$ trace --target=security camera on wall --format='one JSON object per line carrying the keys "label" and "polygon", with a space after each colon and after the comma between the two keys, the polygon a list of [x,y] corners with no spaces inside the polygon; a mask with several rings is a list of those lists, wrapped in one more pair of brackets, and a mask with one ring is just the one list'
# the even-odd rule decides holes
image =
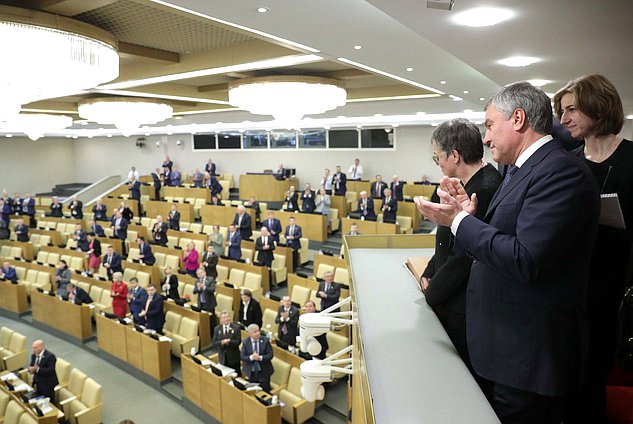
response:
{"label": "security camera on wall", "polygon": [[137,138],[135,143],[136,147],[141,148],[143,148],[145,145],[145,138]]}

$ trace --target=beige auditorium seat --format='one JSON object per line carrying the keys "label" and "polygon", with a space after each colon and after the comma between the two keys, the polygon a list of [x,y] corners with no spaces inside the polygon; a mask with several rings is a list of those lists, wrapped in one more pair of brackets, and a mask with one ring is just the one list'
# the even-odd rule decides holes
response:
{"label": "beige auditorium seat", "polygon": [[323,277],[326,272],[332,272],[333,275],[335,271],[336,270],[334,266],[323,263],[320,263],[316,271],[315,276],[317,279],[321,279],[325,278]]}
{"label": "beige auditorium seat", "polygon": [[18,280],[24,280],[27,272],[27,269],[24,267],[19,266],[15,266],[16,274],[18,278]]}
{"label": "beige auditorium seat", "polygon": [[343,283],[341,284],[349,285],[350,283],[349,276],[349,272],[346,268],[338,267],[340,268],[336,268],[334,275],[334,281],[338,283]]}
{"label": "beige auditorium seat", "polygon": [[198,322],[192,319],[186,317],[182,317],[178,331],[170,336],[172,339],[172,354],[179,358],[182,353],[189,353],[193,347],[198,353],[200,339],[198,335]]}
{"label": "beige auditorium seat", "polygon": [[2,370],[14,370],[23,367],[26,363],[27,358],[26,343],[26,337],[20,333],[14,332],[11,335],[8,348],[5,348],[0,351],[0,357],[2,358],[2,362],[1,366]]}
{"label": "beige auditorium seat", "polygon": [[315,305],[318,310],[321,306],[321,301],[322,299],[317,296],[317,290],[311,290],[309,300],[311,300]]}
{"label": "beige auditorium seat", "polygon": [[233,310],[233,298],[230,296],[222,294],[216,294],[216,301],[217,305],[215,309],[215,312],[218,319],[220,318],[220,313],[224,310],[228,311],[230,319],[233,320],[234,311]]}
{"label": "beige auditorium seat", "polygon": [[14,331],[7,327],[1,327],[0,330],[0,347],[4,348],[8,348],[10,344],[11,335],[15,332]]}
{"label": "beige auditorium seat", "polygon": [[285,255],[274,254],[274,258],[271,269],[273,278],[272,284],[277,285],[287,280],[287,276],[286,259]]}
{"label": "beige auditorium seat", "polygon": [[87,282],[81,281],[75,281],[71,280],[72,283],[73,281],[76,285],[77,286],[81,288],[87,293],[89,293],[90,292],[91,284]]}
{"label": "beige auditorium seat", "polygon": [[10,256],[11,250],[11,246],[5,245],[4,245],[0,247],[0,256],[2,259],[3,260],[11,258],[12,259]]}
{"label": "beige auditorium seat", "polygon": [[340,228],[340,222],[339,213],[338,209],[334,208],[330,208],[330,230],[331,232],[338,231]]}
{"label": "beige auditorium seat", "polygon": [[38,424],[38,422],[36,418],[32,415],[25,412],[21,416],[19,420],[18,424]]}
{"label": "beige auditorium seat", "polygon": [[130,263],[131,262],[134,260],[140,260],[140,249],[138,248],[130,248],[128,251],[128,255],[127,259]]}
{"label": "beige auditorium seat", "polygon": [[10,253],[10,257],[15,259],[16,258],[21,259],[22,257],[22,248],[20,247],[11,247]]}
{"label": "beige auditorium seat", "polygon": [[112,302],[111,291],[103,289],[100,298],[98,299],[93,298],[93,304],[95,307],[93,310],[93,315],[95,316],[101,312],[101,311],[112,312]]}
{"label": "beige auditorium seat", "polygon": [[3,423],[6,424],[18,424],[21,417],[25,412],[23,408],[15,400],[9,401],[5,411]]}
{"label": "beige auditorium seat", "polygon": [[40,288],[43,290],[51,290],[51,274],[47,272],[43,271],[39,271],[37,277],[36,282],[30,286],[32,287],[30,288]]}
{"label": "beige auditorium seat", "polygon": [[396,216],[396,221],[399,225],[401,235],[402,234],[413,234],[412,222],[412,218],[411,217],[403,216]]}
{"label": "beige auditorium seat", "polygon": [[304,400],[301,395],[301,389],[302,385],[301,380],[301,374],[299,368],[293,367],[291,369],[287,388],[283,389],[279,392],[279,398],[285,405],[282,409],[282,418],[286,421],[293,424],[301,424],[313,417],[315,408],[315,403]]}
{"label": "beige auditorium seat", "polygon": [[162,267],[160,268],[164,267],[166,258],[166,254],[161,252],[156,252],[154,254],[156,261],[154,265],[155,266]]}
{"label": "beige auditorium seat", "polygon": [[142,271],[138,271],[136,275],[137,278],[140,285],[146,289],[150,282],[150,274],[146,272]]}
{"label": "beige auditorium seat", "polygon": [[61,387],[69,382],[71,367],[70,363],[61,358],[57,358],[55,367],[56,373],[58,380],[58,386],[55,387]]}
{"label": "beige auditorium seat", "polygon": [[22,280],[17,281],[20,285],[24,285],[26,287],[27,293],[30,293],[31,287],[35,285],[37,281],[38,271],[33,269],[29,269],[26,273],[25,278]]}
{"label": "beige auditorium seat", "polygon": [[299,253],[300,263],[296,266],[300,266],[310,261],[309,248],[309,239],[304,237],[303,236],[300,240],[300,248]]}
{"label": "beige auditorium seat", "polygon": [[47,263],[50,265],[56,266],[59,262],[61,258],[59,253],[50,252],[48,255],[47,259]]}
{"label": "beige auditorium seat", "polygon": [[69,268],[73,271],[78,271],[82,272],[84,269],[84,261],[82,258],[76,257],[72,257],[70,260],[69,264]]}
{"label": "beige auditorium seat", "polygon": [[252,294],[252,296],[255,300],[260,301],[263,292],[262,283],[262,276],[248,271],[245,275],[244,281],[242,287],[239,287],[242,289],[246,288],[250,290]]}
{"label": "beige auditorium seat", "polygon": [[272,375],[270,380],[271,390],[271,394],[277,394],[283,389],[287,387],[290,374],[291,366],[287,363],[276,357],[273,357],[271,361],[274,369],[274,373]]}
{"label": "beige auditorium seat", "polygon": [[60,402],[68,421],[72,424],[101,424],[102,406],[101,396],[102,387],[91,378],[87,378],[82,388],[81,395],[74,399],[70,399]]}
{"label": "beige auditorium seat", "polygon": [[194,233],[201,233],[202,231],[202,224],[198,223],[192,223],[189,228],[189,232],[190,231]]}
{"label": "beige auditorium seat", "polygon": [[40,264],[47,264],[48,252],[44,251],[39,251],[37,254],[35,261]]}
{"label": "beige auditorium seat", "polygon": [[230,270],[230,271],[228,283],[232,284],[234,287],[238,288],[242,286],[243,285],[246,274],[247,273],[243,270],[237,269],[238,268],[234,268]]}
{"label": "beige auditorium seat", "polygon": [[253,261],[253,255],[254,251],[252,249],[242,248],[241,249],[241,259],[245,260],[248,263],[252,263]]}
{"label": "beige auditorium seat", "polygon": [[86,374],[75,368],[70,371],[68,382],[65,384],[59,384],[55,389],[56,396],[56,400],[58,404],[65,400],[75,397],[81,396],[84,384],[87,378]]}
{"label": "beige auditorium seat", "polygon": [[223,265],[217,265],[216,268],[218,274],[216,278],[216,282],[219,283],[223,283],[228,281],[229,272],[229,268]]}
{"label": "beige auditorium seat", "polygon": [[[9,394],[3,391],[0,391],[0,417],[4,417],[8,404],[11,399]],[[0,421],[1,423],[1,418]]]}
{"label": "beige auditorium seat", "polygon": [[165,259],[165,266],[170,266],[172,269],[172,271],[175,275],[179,269],[180,264],[180,260],[178,256],[172,255],[167,255]]}
{"label": "beige auditorium seat", "polygon": [[291,292],[291,301],[298,304],[302,306],[309,300],[310,296],[310,289],[299,285],[294,285],[294,286]]}
{"label": "beige auditorium seat", "polygon": [[125,268],[123,274],[123,281],[128,282],[129,282],[131,278],[133,278],[137,276],[137,270],[130,268]]}
{"label": "beige auditorium seat", "polygon": [[183,290],[183,297],[189,297],[191,304],[196,305],[197,305],[198,295],[193,293],[195,287],[194,284],[190,284],[186,283]]}
{"label": "beige auditorium seat", "polygon": [[163,328],[163,333],[167,336],[171,338],[178,332],[182,318],[182,316],[172,311],[168,311],[165,315],[165,322]]}
{"label": "beige auditorium seat", "polygon": [[278,331],[278,325],[275,321],[277,315],[277,311],[273,309],[269,308],[265,308],[263,312],[262,319],[262,330],[266,332],[271,334],[271,339],[276,339]]}
{"label": "beige auditorium seat", "polygon": [[89,294],[90,298],[94,301],[100,301],[103,290],[102,288],[96,285],[92,285],[90,288]]}

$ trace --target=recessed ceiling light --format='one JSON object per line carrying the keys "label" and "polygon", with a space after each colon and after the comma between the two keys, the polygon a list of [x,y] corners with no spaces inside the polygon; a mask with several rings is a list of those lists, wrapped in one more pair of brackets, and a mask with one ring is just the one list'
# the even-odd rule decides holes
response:
{"label": "recessed ceiling light", "polygon": [[399,127],[400,124],[396,123],[394,123],[393,122],[392,127],[395,128]]}
{"label": "recessed ceiling light", "polygon": [[68,134],[64,137],[69,138],[73,137],[71,136],[73,135]]}
{"label": "recessed ceiling light", "polygon": [[13,136],[12,134],[6,134],[5,137],[10,138],[14,137]]}
{"label": "recessed ceiling light", "polygon": [[107,137],[110,138],[114,135],[111,134],[107,134]]}
{"label": "recessed ceiling light", "polygon": [[474,111],[471,109],[466,109],[462,112],[467,113],[471,113]]}
{"label": "recessed ceiling light", "polygon": [[468,90],[464,90],[463,93],[463,94],[467,94],[470,92]]}
{"label": "recessed ceiling light", "polygon": [[265,7],[259,7],[257,10],[257,12],[261,13],[265,13],[269,11],[269,9]]}
{"label": "recessed ceiling light", "polygon": [[184,118],[181,116],[174,116],[174,119],[177,120],[181,120]]}
{"label": "recessed ceiling light", "polygon": [[407,72],[411,72],[415,69],[411,67],[407,67],[406,70]]}
{"label": "recessed ceiling light", "polygon": [[356,128],[360,129],[363,127],[361,126],[363,125],[359,124],[355,126],[357,127]]}
{"label": "recessed ceiling light", "polygon": [[541,79],[530,79],[532,80],[527,80],[527,82],[536,87],[541,87],[551,83],[552,82],[551,80]]}
{"label": "recessed ceiling light", "polygon": [[477,8],[470,9],[455,15],[453,19],[456,24],[471,27],[479,27],[492,26],[512,18],[514,14],[511,10],[489,7],[475,7]]}
{"label": "recessed ceiling light", "polygon": [[464,99],[458,96],[453,95],[449,95],[449,99],[450,98],[455,101],[461,101]]}
{"label": "recessed ceiling light", "polygon": [[520,56],[515,56],[500,60],[498,63],[510,67],[524,67],[540,61],[540,59],[534,57]]}
{"label": "recessed ceiling light", "polygon": [[87,121],[83,121],[82,120],[81,125],[84,126],[88,125],[88,122]]}
{"label": "recessed ceiling light", "polygon": [[626,119],[631,120],[633,120],[633,114],[629,115],[628,116],[627,114]]}
{"label": "recessed ceiling light", "polygon": [[484,101],[486,99],[484,97],[480,97],[479,99],[480,101]]}
{"label": "recessed ceiling light", "polygon": [[361,45],[355,45],[352,47],[356,50],[358,50],[362,49],[362,46]]}
{"label": "recessed ceiling light", "polygon": [[420,111],[415,113],[417,114],[415,115],[419,116],[423,116],[426,115],[426,112]]}
{"label": "recessed ceiling light", "polygon": [[446,81],[445,80],[441,80],[440,83],[440,84],[445,85],[446,83]]}
{"label": "recessed ceiling light", "polygon": [[344,115],[340,115],[336,117],[339,119],[343,119],[346,117]]}
{"label": "recessed ceiling light", "polygon": [[72,137],[73,139],[77,139],[80,137],[77,135],[73,135]]}
{"label": "recessed ceiling light", "polygon": [[373,115],[375,116],[373,117],[383,117],[383,114],[379,113],[377,113]]}
{"label": "recessed ceiling light", "polygon": [[430,125],[434,127],[435,127],[439,126],[439,123],[434,122]]}
{"label": "recessed ceiling light", "polygon": [[146,136],[150,136],[152,134],[150,133],[145,133],[144,135]]}

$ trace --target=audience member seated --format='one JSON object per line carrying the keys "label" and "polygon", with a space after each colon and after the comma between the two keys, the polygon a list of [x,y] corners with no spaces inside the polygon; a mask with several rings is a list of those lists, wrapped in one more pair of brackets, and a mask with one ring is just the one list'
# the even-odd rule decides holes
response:
{"label": "audience member seated", "polygon": [[196,276],[196,271],[199,266],[198,257],[199,259],[199,252],[195,249],[195,245],[193,242],[189,242],[182,256],[182,260],[184,265],[184,269],[187,275],[194,277]]}
{"label": "audience member seated", "polygon": [[68,291],[67,287],[70,283],[71,277],[71,272],[67,265],[66,260],[60,260],[56,268],[55,274],[53,278],[54,283],[60,296],[65,297]]}
{"label": "audience member seated", "polygon": [[128,288],[126,284],[122,281],[123,277],[122,272],[115,272],[112,276],[112,282],[111,286],[110,295],[112,298],[112,305],[113,313],[119,317],[124,318],[127,313],[127,302]]}
{"label": "audience member seated", "polygon": [[169,222],[169,229],[177,231],[181,230],[180,229],[180,219],[181,215],[177,208],[175,204],[172,204],[170,213],[169,214],[168,218]]}
{"label": "audience member seated", "polygon": [[5,260],[3,264],[3,266],[0,270],[0,278],[10,281],[14,283],[17,283],[18,279],[17,274],[15,268],[11,266],[10,262]]}
{"label": "audience member seated", "polygon": [[213,195],[211,199],[210,204],[216,206],[221,206],[223,205],[221,201],[218,197],[217,195]]}
{"label": "audience member seated", "polygon": [[173,274],[172,267],[168,265],[164,267],[165,279],[164,277],[162,288],[164,296],[168,298],[174,299],[178,299],[180,298],[178,290],[179,282],[176,274]]}
{"label": "audience member seated", "polygon": [[[316,355],[312,358],[320,359],[322,360],[326,358],[326,351],[328,350],[329,346],[327,342],[326,334],[328,333],[324,333],[318,336],[314,336],[321,346],[321,351]],[[305,313],[317,313],[316,305],[312,300],[308,300],[304,305],[303,309],[304,309]]]}
{"label": "audience member seated", "polygon": [[256,221],[260,221],[260,217],[261,211],[259,204],[258,200],[257,202],[254,196],[250,196],[249,200],[243,205],[247,208],[255,209]]}
{"label": "audience member seated", "polygon": [[69,208],[71,216],[74,219],[83,219],[83,204],[82,202],[78,200],[77,195],[73,195],[71,203],[69,204]]}
{"label": "audience member seated", "polygon": [[256,324],[261,327],[262,321],[262,313],[260,305],[252,296],[252,292],[248,289],[242,289],[241,294],[241,298],[242,300],[240,304],[238,322],[246,328],[251,324]]}
{"label": "audience member seated", "polygon": [[245,206],[241,205],[237,207],[237,212],[232,223],[239,231],[242,240],[247,240],[251,239],[252,233],[252,220],[250,215],[245,212]]}
{"label": "audience member seated", "polygon": [[148,296],[146,291],[139,283],[137,277],[132,277],[129,282],[129,286],[127,298],[127,302],[129,306],[129,309],[133,317],[134,323],[141,325],[145,325],[145,318],[138,315],[145,309],[147,302]]}
{"label": "audience member seated", "polygon": [[157,215],[156,219],[156,223],[154,225],[152,229],[152,233],[154,238],[155,243],[162,246],[166,246],[168,240],[167,236],[168,224],[163,222],[163,218],[161,215]]}
{"label": "audience member seated", "polygon": [[54,195],[50,208],[49,216],[52,217],[62,218],[63,216],[63,209],[62,211],[63,206],[59,201],[58,197]]}
{"label": "audience member seated", "polygon": [[372,198],[367,198],[367,191],[360,191],[360,198],[358,201],[358,206],[355,212],[359,215],[361,219],[365,219],[374,220],[376,219],[376,215],[374,209],[374,203]]}
{"label": "audience member seated", "polygon": [[300,226],[295,224],[295,218],[291,216],[289,219],[289,223],[285,230],[284,236],[286,240],[286,246],[291,248],[293,251],[293,272],[295,272],[300,262],[300,258],[299,251],[301,248],[300,240],[302,236],[302,230]]}
{"label": "audience member seated", "polygon": [[228,248],[228,257],[231,259],[241,259],[241,238],[240,234],[236,229],[235,225],[230,225],[227,236],[226,245]]}
{"label": "audience member seated", "polygon": [[390,185],[390,189],[392,193],[392,196],[395,197],[397,201],[404,201],[403,192],[404,183],[400,181],[399,177],[396,175],[394,175],[392,181]]}
{"label": "audience member seated", "polygon": [[285,203],[286,201],[286,210],[290,212],[294,212],[299,210],[298,203],[298,195],[295,190],[295,186],[293,185],[291,186],[290,186],[288,191],[286,194]]}
{"label": "audience member seated", "polygon": [[140,236],[142,237],[138,237],[139,258],[142,263],[149,266],[153,265],[156,261],[155,257],[151,249],[151,246],[145,241],[144,237]]}
{"label": "audience member seated", "polygon": [[388,223],[396,223],[396,217],[398,206],[397,200],[392,196],[392,191],[389,189],[384,189],[384,195],[385,195],[381,209],[383,213],[383,222]]}
{"label": "audience member seated", "polygon": [[103,258],[102,264],[106,270],[108,278],[112,281],[112,274],[116,272],[123,272],[122,265],[122,259],[120,255],[114,251],[113,245],[112,247],[111,245],[107,247],[106,255]]}
{"label": "audience member seated", "polygon": [[270,392],[270,377],[275,372],[272,364],[273,352],[272,347],[268,338],[262,338],[259,325],[251,324],[247,327],[250,336],[242,341],[241,357],[243,368],[243,373],[252,383],[256,383],[266,392]]}
{"label": "audience member seated", "polygon": [[292,305],[290,296],[287,295],[282,297],[281,301],[275,321],[279,326],[278,335],[278,339],[290,346],[295,346],[297,337],[299,334],[298,327],[300,311],[296,306]]}
{"label": "audience member seated", "polygon": [[375,180],[371,185],[370,189],[371,197],[375,199],[383,199],[384,197],[384,191],[387,187],[387,184],[382,181],[382,176],[380,175],[376,175]]}
{"label": "audience member seated", "polygon": [[90,220],[87,224],[88,224],[88,229],[89,231],[95,233],[93,234],[99,237],[105,237],[105,233],[103,227],[95,221],[94,220]]}
{"label": "audience member seated", "polygon": [[220,313],[220,324],[214,328],[212,347],[218,351],[218,362],[223,365],[233,368],[240,375],[240,351],[239,346],[241,342],[241,333],[239,324],[231,322],[229,312],[225,310]]}
{"label": "audience member seated", "polygon": [[67,295],[63,298],[76,305],[88,304],[93,303],[93,300],[85,290],[75,284],[72,282],[67,285]]}
{"label": "audience member seated", "polygon": [[145,327],[161,333],[164,323],[164,302],[163,298],[156,290],[155,284],[148,284],[147,291],[148,298],[145,306],[139,313],[139,317],[146,319]]}
{"label": "audience member seated", "polygon": [[355,181],[357,180],[361,180],[363,175],[363,168],[361,164],[360,166],[360,161],[357,157],[349,168],[347,173],[349,174],[349,180]]}
{"label": "audience member seated", "polygon": [[103,202],[101,198],[98,198],[95,205],[94,205],[92,209],[93,213],[93,219],[96,221],[106,221],[108,220],[107,215],[107,208],[106,206]]}

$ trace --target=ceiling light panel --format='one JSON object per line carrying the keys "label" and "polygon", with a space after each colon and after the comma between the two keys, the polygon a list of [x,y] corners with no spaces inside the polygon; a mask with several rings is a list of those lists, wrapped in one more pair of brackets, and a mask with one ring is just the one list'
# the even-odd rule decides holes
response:
{"label": "ceiling light panel", "polygon": [[505,9],[490,7],[478,7],[456,14],[453,18],[454,22],[459,25],[471,27],[480,27],[493,26],[510,19],[515,15],[512,11]]}

